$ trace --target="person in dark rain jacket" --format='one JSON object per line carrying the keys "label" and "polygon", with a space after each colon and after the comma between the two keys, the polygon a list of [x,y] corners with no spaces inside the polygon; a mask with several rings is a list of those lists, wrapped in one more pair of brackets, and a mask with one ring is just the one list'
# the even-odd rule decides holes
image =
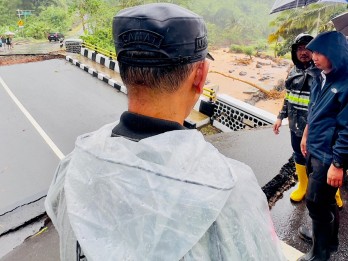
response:
{"label": "person in dark rain jacket", "polygon": [[339,217],[337,206],[335,201],[335,197],[338,187],[342,186],[343,181],[348,165],[348,46],[346,38],[342,33],[334,31],[321,33],[305,47],[313,52],[313,60],[317,68],[322,69],[322,81],[314,86],[311,92],[308,120],[301,143],[301,151],[307,158],[307,167],[309,170],[309,179],[306,197],[306,203],[312,222],[312,236],[313,240],[311,250],[299,260],[301,261],[312,260],[329,260],[331,251],[337,251],[339,242],[338,241]]}
{"label": "person in dark rain jacket", "polygon": [[299,202],[304,198],[307,188],[308,181],[305,164],[306,164],[306,160],[301,152],[300,144],[305,126],[307,122],[308,108],[310,92],[310,88],[318,78],[320,74],[320,70],[316,68],[312,60],[312,52],[304,47],[314,38],[310,35],[305,33],[300,33],[295,39],[291,47],[291,56],[294,64],[287,77],[285,82],[286,92],[287,92],[281,110],[278,115],[277,120],[273,126],[273,130],[275,134],[279,134],[283,119],[288,117],[291,139],[291,143],[293,150],[293,156],[295,164],[296,173],[298,178],[298,188],[291,193],[290,198],[292,201]]}

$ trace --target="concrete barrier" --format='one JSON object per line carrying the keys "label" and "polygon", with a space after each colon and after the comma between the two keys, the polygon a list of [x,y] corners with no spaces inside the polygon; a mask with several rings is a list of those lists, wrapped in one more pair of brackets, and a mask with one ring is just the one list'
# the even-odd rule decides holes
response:
{"label": "concrete barrier", "polygon": [[104,74],[99,72],[93,68],[92,68],[88,66],[69,56],[66,56],[66,60],[70,62],[78,67],[92,75],[94,77],[96,77],[101,80],[108,84],[117,90],[127,94],[127,90],[125,86],[121,83],[115,80]]}
{"label": "concrete barrier", "polygon": [[119,73],[119,69],[117,61],[111,59],[107,57],[92,50],[90,50],[86,48],[81,48],[81,55],[82,55],[108,68]]}

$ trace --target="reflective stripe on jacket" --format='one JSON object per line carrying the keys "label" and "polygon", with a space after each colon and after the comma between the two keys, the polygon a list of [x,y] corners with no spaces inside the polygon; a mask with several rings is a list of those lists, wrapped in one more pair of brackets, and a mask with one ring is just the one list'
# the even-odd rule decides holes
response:
{"label": "reflective stripe on jacket", "polygon": [[292,131],[299,137],[303,136],[303,131],[306,125],[307,121],[308,109],[310,93],[310,89],[313,84],[319,79],[320,71],[312,65],[306,69],[301,69],[295,66],[291,70],[285,82],[286,91],[287,91],[284,101],[282,109],[277,117],[281,119],[288,118],[289,122],[289,126]]}

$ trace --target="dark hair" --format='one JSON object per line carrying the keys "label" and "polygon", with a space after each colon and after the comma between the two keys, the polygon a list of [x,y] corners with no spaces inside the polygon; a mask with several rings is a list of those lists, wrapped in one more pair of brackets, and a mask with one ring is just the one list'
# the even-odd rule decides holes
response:
{"label": "dark hair", "polygon": [[[195,65],[195,63],[180,65],[170,65],[163,67],[152,67],[148,66],[144,67],[136,66],[120,62],[119,61],[120,74],[123,82],[126,86],[129,89],[138,87],[143,88],[150,88],[155,91],[162,92],[172,92],[176,91],[187,78],[192,71]],[[143,59],[148,58],[162,58],[163,55],[159,53],[139,51],[126,51],[121,54],[128,57],[141,58]]]}

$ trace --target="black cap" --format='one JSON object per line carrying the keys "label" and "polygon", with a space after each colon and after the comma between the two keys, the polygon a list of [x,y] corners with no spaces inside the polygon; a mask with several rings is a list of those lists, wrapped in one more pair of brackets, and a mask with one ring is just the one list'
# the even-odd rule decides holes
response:
{"label": "black cap", "polygon": [[[206,27],[202,17],[182,7],[173,4],[163,3],[157,4],[147,4],[121,10],[113,19],[113,36],[116,49],[117,59],[120,62],[137,66],[163,66],[185,64],[193,63],[208,58],[214,60],[212,56],[208,53],[208,44]],[[137,57],[128,57],[124,55],[124,51],[145,51],[159,53],[161,58]]]}

